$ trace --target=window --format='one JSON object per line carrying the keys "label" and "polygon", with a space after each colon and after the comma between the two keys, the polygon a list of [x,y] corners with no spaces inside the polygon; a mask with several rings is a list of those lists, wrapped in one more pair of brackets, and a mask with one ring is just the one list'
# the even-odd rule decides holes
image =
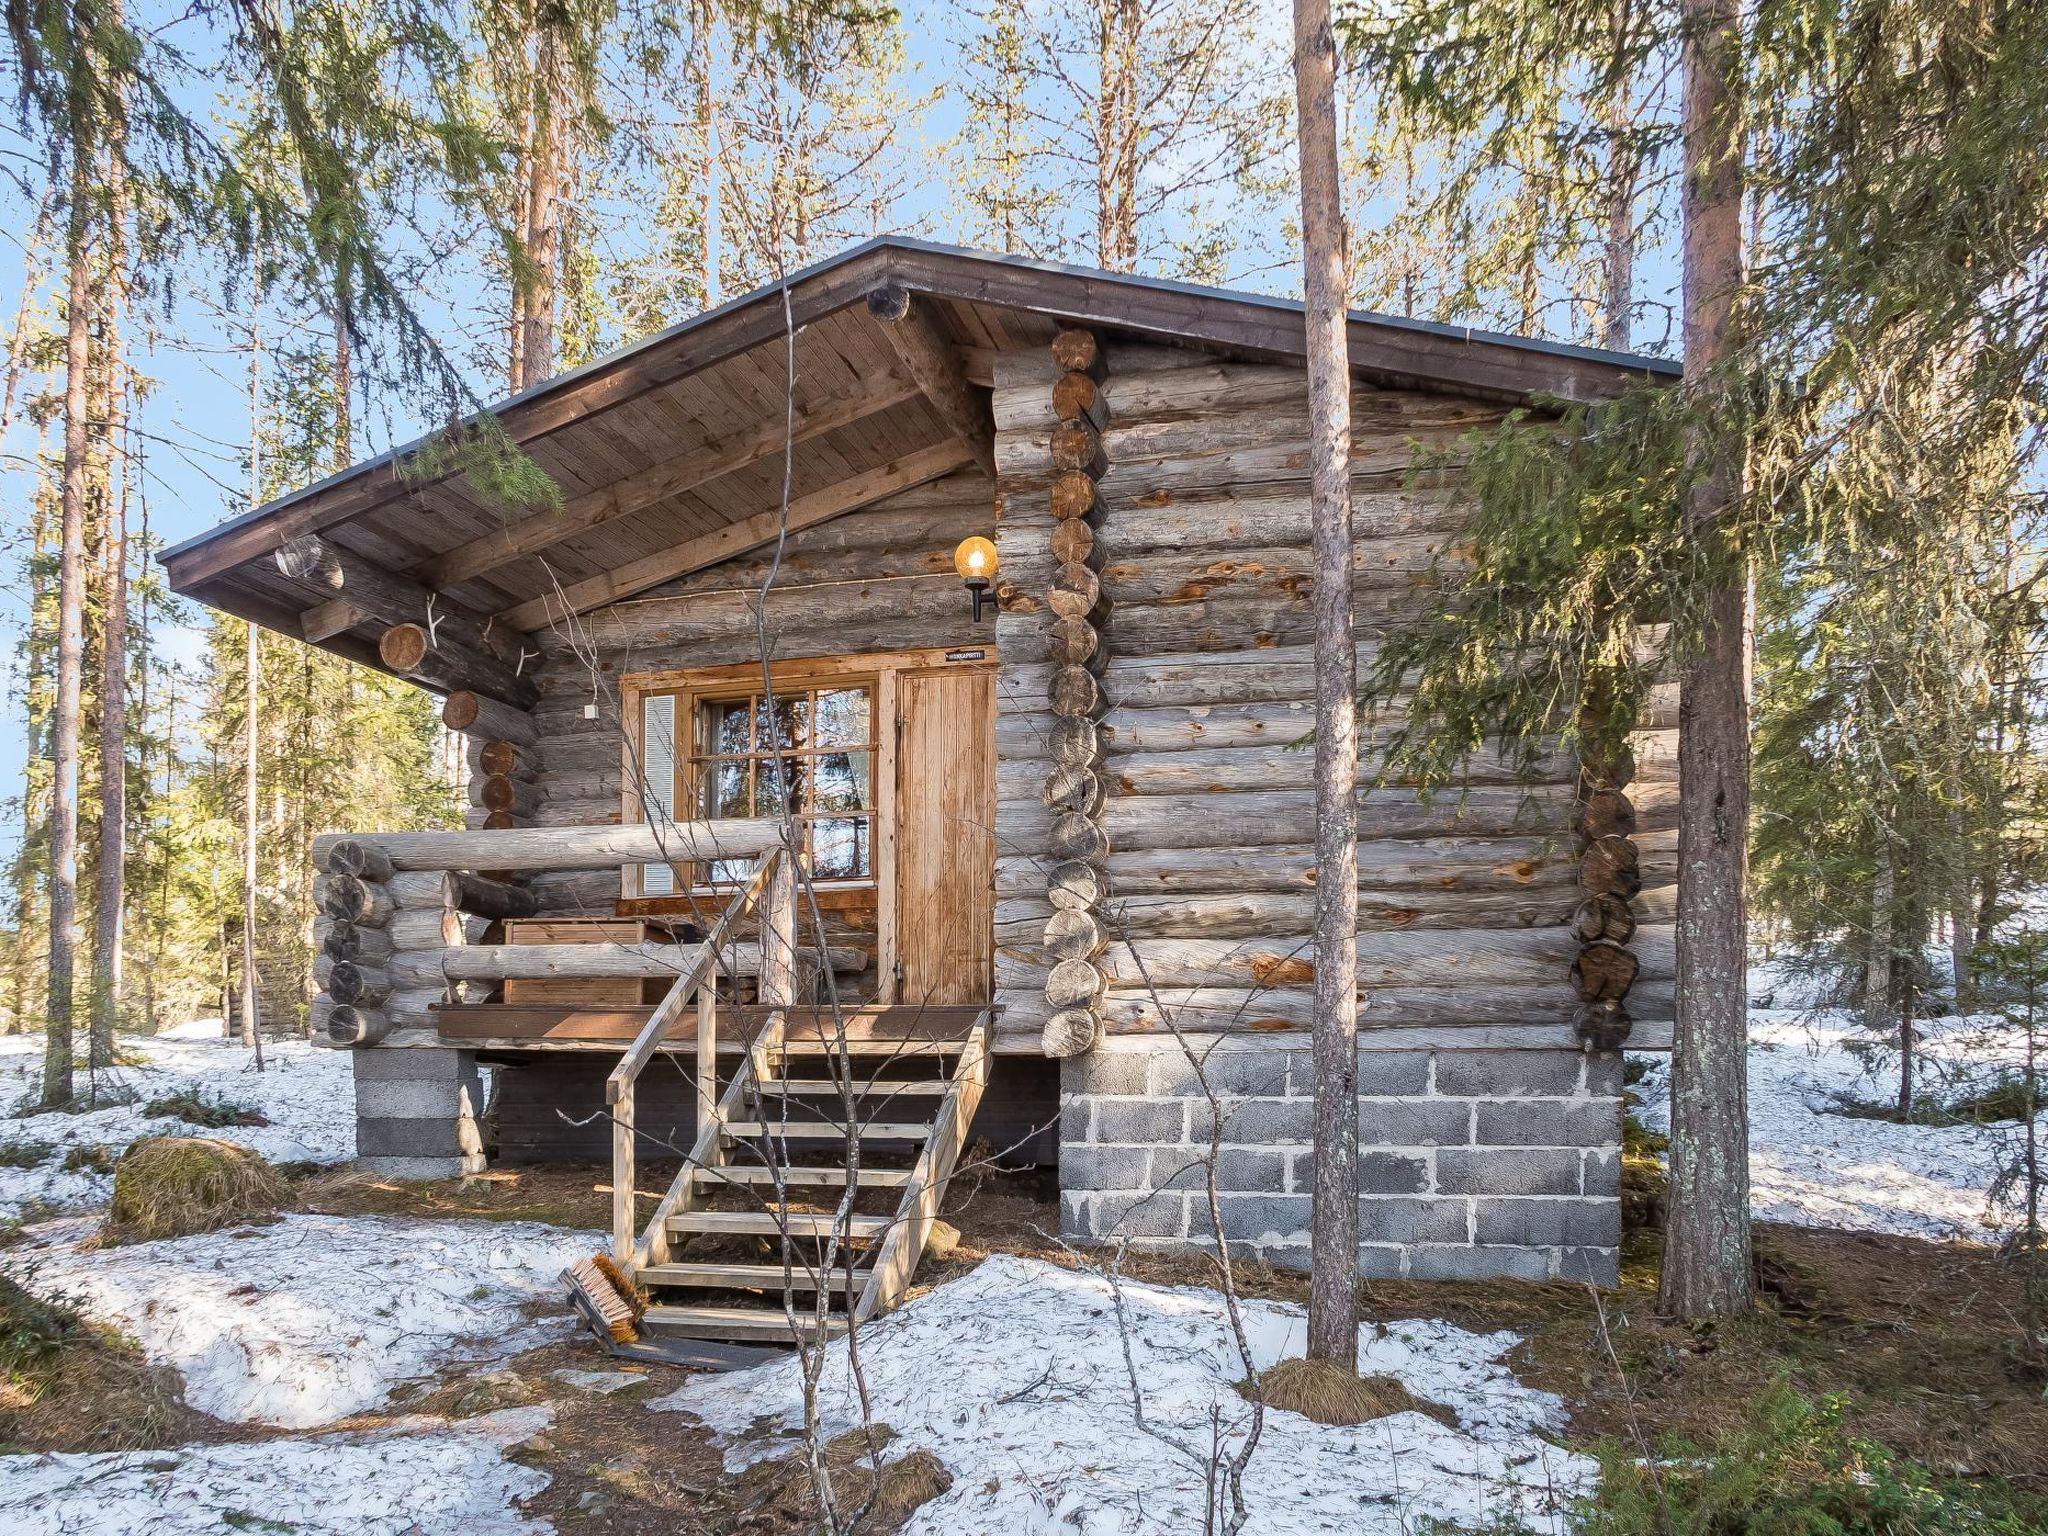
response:
{"label": "window", "polygon": [[[758,693],[698,700],[685,781],[694,787],[695,810],[702,819],[780,816],[793,809],[804,829],[804,843],[811,873],[818,881],[873,879],[873,687],[837,684],[830,687],[777,691],[772,701]],[[712,882],[741,878],[747,866],[744,862],[711,865]]]}
{"label": "window", "polygon": [[[777,680],[771,703],[758,686],[686,688],[641,694],[641,815],[647,819],[774,817],[793,810],[802,828],[805,857],[815,880],[853,885],[872,884],[874,877],[876,687],[872,679]],[[739,859],[683,870],[690,883],[715,885],[743,879],[752,862]],[[643,866],[639,878],[639,894],[651,897],[678,894],[674,871],[665,866]]]}

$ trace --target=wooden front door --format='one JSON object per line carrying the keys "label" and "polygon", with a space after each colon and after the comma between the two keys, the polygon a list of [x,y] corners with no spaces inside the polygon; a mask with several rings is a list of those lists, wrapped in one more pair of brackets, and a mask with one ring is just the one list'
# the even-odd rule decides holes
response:
{"label": "wooden front door", "polygon": [[897,686],[898,727],[894,838],[895,879],[896,1001],[909,1005],[983,1003],[992,996],[994,839],[996,779],[994,680],[991,672],[978,666],[902,671]]}

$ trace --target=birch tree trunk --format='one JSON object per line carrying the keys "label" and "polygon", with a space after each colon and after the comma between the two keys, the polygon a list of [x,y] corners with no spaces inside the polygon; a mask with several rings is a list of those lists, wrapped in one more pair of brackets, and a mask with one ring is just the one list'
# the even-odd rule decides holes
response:
{"label": "birch tree trunk", "polygon": [[[1746,861],[1749,812],[1750,590],[1744,575],[1729,564],[1703,599],[1700,646],[1681,666],[1680,877],[1677,905],[1677,1000],[1673,1055],[1670,1203],[1659,1296],[1665,1312],[1690,1320],[1740,1314],[1752,1304],[1746,1088]],[[1691,538],[1711,546],[1741,490],[1745,449],[1723,404],[1717,375],[1733,349],[1734,308],[1742,275],[1742,136],[1739,15],[1734,0],[1682,0],[1683,129],[1683,318],[1685,383],[1696,399],[1686,444],[1688,476],[1681,512]]]}
{"label": "birch tree trunk", "polygon": [[1311,1213],[1312,1267],[1307,1337],[1307,1356],[1356,1368],[1358,1213],[1356,1059],[1357,781],[1356,664],[1351,585],[1350,419],[1344,233],[1336,139],[1336,53],[1328,0],[1294,0],[1294,57],[1301,163],[1307,356],[1310,406],[1312,587],[1315,697],[1316,884],[1313,1028],[1315,1150]]}
{"label": "birch tree trunk", "polygon": [[73,1096],[74,965],[77,936],[77,853],[85,559],[84,530],[90,436],[89,403],[91,362],[93,131],[82,85],[73,87],[70,145],[72,160],[67,236],[67,318],[55,700],[53,705],[49,853],[50,867],[48,1004],[41,1102],[54,1106],[69,1104]]}

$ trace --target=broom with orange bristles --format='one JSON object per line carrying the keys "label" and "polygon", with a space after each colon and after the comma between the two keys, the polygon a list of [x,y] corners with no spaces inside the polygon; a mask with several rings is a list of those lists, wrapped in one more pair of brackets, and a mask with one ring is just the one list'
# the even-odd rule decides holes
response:
{"label": "broom with orange bristles", "polygon": [[611,1343],[626,1344],[638,1340],[640,1322],[645,1312],[645,1303],[637,1289],[608,1254],[601,1252],[573,1262],[559,1276],[568,1289],[569,1297],[597,1333]]}

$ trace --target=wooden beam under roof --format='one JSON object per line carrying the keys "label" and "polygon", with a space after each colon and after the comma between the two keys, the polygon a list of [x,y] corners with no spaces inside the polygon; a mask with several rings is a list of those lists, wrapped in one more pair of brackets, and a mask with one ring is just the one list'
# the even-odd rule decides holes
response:
{"label": "wooden beam under roof", "polygon": [[891,285],[870,292],[867,305],[904,370],[923,393],[943,424],[972,448],[977,463],[993,483],[996,473],[994,449],[995,431],[991,407],[971,391],[957,351],[934,324],[929,304],[920,305],[906,289]]}
{"label": "wooden beam under roof", "polygon": [[441,553],[419,566],[418,577],[430,587],[448,587],[486,574],[602,524],[629,515],[775,457],[790,443],[799,443],[860,422],[919,394],[919,385],[891,374],[863,381],[853,389],[795,409],[792,423],[779,412],[728,438],[712,441],[564,502],[559,508],[535,514]]}
{"label": "wooden beam under roof", "polygon": [[[885,278],[891,251],[880,241],[738,299],[625,350],[545,382],[489,410],[510,440],[524,447],[565,426],[635,398],[765,342],[774,341],[858,302]],[[420,474],[415,459],[422,447],[445,446],[448,434],[438,433],[357,466],[234,520],[163,557],[174,589],[185,594],[212,576],[269,553],[290,536],[324,529],[451,477],[456,471]]]}
{"label": "wooden beam under roof", "polygon": [[793,533],[846,514],[884,498],[964,468],[976,462],[970,446],[951,437],[942,443],[919,449],[789,502],[786,523],[778,506],[508,609],[498,617],[519,631],[533,630],[627,597],[739,555],[776,539],[783,528]]}

